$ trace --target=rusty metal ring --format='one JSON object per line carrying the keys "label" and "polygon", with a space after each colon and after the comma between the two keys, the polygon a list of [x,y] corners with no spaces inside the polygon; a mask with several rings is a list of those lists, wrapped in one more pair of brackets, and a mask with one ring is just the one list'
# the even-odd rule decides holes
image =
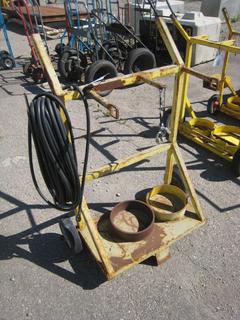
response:
{"label": "rusty metal ring", "polygon": [[[110,222],[113,233],[123,240],[131,242],[136,241],[142,240],[148,236],[153,231],[154,225],[154,213],[150,206],[145,203],[141,201],[134,200],[127,201],[121,202],[114,207],[110,214]],[[124,214],[126,214],[128,213],[138,222],[138,226],[139,230],[135,231],[124,230],[123,225],[131,228],[131,217],[124,220]],[[134,226],[135,230],[137,227],[135,224]]]}

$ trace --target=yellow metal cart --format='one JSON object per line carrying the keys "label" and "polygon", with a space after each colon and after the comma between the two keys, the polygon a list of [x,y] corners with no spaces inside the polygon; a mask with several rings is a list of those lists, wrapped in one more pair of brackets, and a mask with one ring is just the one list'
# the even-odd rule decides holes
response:
{"label": "yellow metal cart", "polygon": [[[187,45],[186,52],[186,56],[185,65],[181,57],[180,59],[175,53],[177,49],[172,37],[162,17],[159,17],[156,22],[158,29],[165,43],[173,62],[182,67],[184,72],[182,100],[179,123],[179,132],[187,138],[193,141],[221,157],[231,162],[233,171],[236,176],[240,176],[240,128],[236,126],[222,126],[214,124],[214,122],[207,119],[199,118],[196,115],[188,98],[189,77],[192,76],[202,79],[205,84],[210,88],[216,90],[226,83],[226,78],[224,75],[224,81],[220,81],[218,77],[205,75],[190,68],[192,57],[192,49],[194,45],[200,45],[217,49],[226,52],[227,60],[230,53],[240,54],[240,47],[234,46],[234,40],[232,39],[220,42],[208,40],[208,36],[202,35],[200,36],[190,37],[183,28],[175,16],[173,14],[171,17],[174,24],[186,41]],[[185,117],[186,110],[191,118],[192,119],[186,121]]]}
{"label": "yellow metal cart", "polygon": [[[207,109],[210,115],[216,114],[219,110],[220,111],[236,119],[240,119],[240,98],[232,83],[232,78],[228,75],[227,75],[229,63],[230,56],[230,52],[226,51],[223,62],[222,70],[221,74],[216,74],[212,76],[218,79],[218,85],[215,87],[209,86],[209,82],[203,82],[204,87],[208,88],[215,91],[219,91],[219,93],[214,95],[209,99]],[[228,40],[235,40],[235,37],[240,37],[240,32],[236,31],[233,27],[229,16],[226,8],[223,8],[223,14],[225,18],[226,24],[228,28],[229,35]],[[231,93],[230,98],[229,96],[225,102],[224,100],[224,94],[227,87]]]}
{"label": "yellow metal cart", "polygon": [[[158,155],[163,152],[167,152],[166,168],[164,179],[164,184],[170,184],[172,179],[174,162],[178,166],[182,179],[189,196],[189,200],[186,214],[181,219],[173,221],[154,223],[154,228],[152,234],[143,240],[132,242],[122,241],[112,236],[109,225],[109,219],[103,216],[93,217],[88,206],[86,199],[83,199],[82,208],[78,208],[75,213],[77,218],[81,214],[76,226],[79,233],[94,257],[101,267],[107,278],[110,279],[151,256],[155,256],[158,263],[165,261],[169,255],[169,248],[173,243],[194,230],[204,224],[205,220],[195,191],[192,184],[179,148],[177,142],[178,125],[183,98],[183,90],[185,74],[183,66],[174,64],[165,67],[144,71],[107,80],[99,84],[93,84],[93,88],[90,92],[91,96],[109,110],[111,115],[116,118],[119,116],[118,108],[99,96],[99,92],[112,89],[123,88],[136,84],[144,82],[155,87],[160,85],[153,79],[168,76],[172,76],[175,78],[173,100],[171,132],[169,143],[152,147],[125,158],[117,160],[112,163],[107,164],[88,173],[86,177],[88,182],[110,174],[115,173],[133,164],[148,158]],[[53,94],[65,101],[79,98],[79,92],[72,90],[63,90],[44,47],[42,43],[39,35],[33,35],[33,40],[38,56],[45,71]],[[177,60],[181,58],[177,50],[174,54]]]}

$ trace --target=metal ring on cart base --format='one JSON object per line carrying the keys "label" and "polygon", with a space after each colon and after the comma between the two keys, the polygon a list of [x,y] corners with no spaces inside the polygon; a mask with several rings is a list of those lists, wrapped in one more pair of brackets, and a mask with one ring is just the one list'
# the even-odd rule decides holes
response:
{"label": "metal ring on cart base", "polygon": [[118,237],[126,241],[132,242],[142,240],[148,236],[153,231],[154,223],[154,214],[152,210],[148,205],[143,202],[134,200],[127,201],[121,202],[112,209],[110,216],[110,222],[112,230]]}
{"label": "metal ring on cart base", "polygon": [[147,204],[153,209],[155,216],[156,220],[165,221],[171,221],[179,219],[183,217],[185,213],[188,201],[188,197],[184,191],[177,187],[172,185],[163,184],[163,185],[156,186],[147,194],[146,199]]}
{"label": "metal ring on cart base", "polygon": [[231,108],[234,111],[236,111],[240,112],[240,97],[236,96],[232,96],[228,98],[227,101],[227,107]]}

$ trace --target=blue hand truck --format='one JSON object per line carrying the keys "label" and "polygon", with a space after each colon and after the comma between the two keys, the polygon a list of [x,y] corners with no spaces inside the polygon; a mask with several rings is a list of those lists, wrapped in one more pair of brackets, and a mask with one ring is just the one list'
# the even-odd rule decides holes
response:
{"label": "blue hand truck", "polygon": [[3,33],[3,34],[6,44],[8,51],[4,50],[1,50],[0,53],[0,65],[2,69],[9,70],[16,66],[16,63],[11,46],[9,39],[5,21],[2,11],[1,6],[0,9],[0,29]]}

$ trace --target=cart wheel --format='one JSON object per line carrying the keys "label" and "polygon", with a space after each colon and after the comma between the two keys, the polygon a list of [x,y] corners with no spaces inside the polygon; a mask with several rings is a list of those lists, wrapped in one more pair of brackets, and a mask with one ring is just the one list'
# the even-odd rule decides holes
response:
{"label": "cart wheel", "polygon": [[154,54],[149,50],[145,48],[137,48],[132,50],[131,50],[129,54],[126,59],[124,67],[124,74],[129,74],[135,72],[151,69],[155,67],[156,65],[156,60]]}
{"label": "cart wheel", "polygon": [[9,55],[4,55],[2,58],[2,65],[5,70],[9,70],[13,68],[14,66],[14,61],[12,57],[8,54]]}
{"label": "cart wheel", "polygon": [[[115,67],[110,61],[102,60],[98,60],[90,65],[87,69],[85,73],[85,82],[88,83],[89,83],[105,75],[106,75],[105,79],[113,78],[117,76],[117,71]],[[107,95],[113,90],[105,90],[107,91],[99,92],[99,93],[102,97]]]}
{"label": "cart wheel", "polygon": [[74,49],[67,49],[69,50],[64,50],[64,51],[60,56],[58,62],[58,70],[60,74],[65,80],[72,81],[77,80],[81,80],[81,76],[83,72],[87,65],[87,61],[86,57],[83,53],[79,51],[79,60],[77,56],[77,51]]}
{"label": "cart wheel", "polygon": [[217,113],[219,108],[219,104],[218,95],[213,95],[208,101],[207,110],[210,115],[213,115]]}
{"label": "cart wheel", "polygon": [[67,60],[65,65],[65,69],[68,75],[68,80],[70,81],[74,81],[81,80],[81,77],[84,71],[84,69],[85,68],[81,67],[81,60],[79,63],[79,60],[77,56],[72,56]]}
{"label": "cart wheel", "polygon": [[233,173],[236,177],[240,176],[240,149],[234,154],[233,159],[231,165],[232,165],[232,169]]}
{"label": "cart wheel", "polygon": [[44,81],[44,74],[42,68],[38,67],[39,68],[35,68],[32,73],[31,76],[35,83],[38,84]]}
{"label": "cart wheel", "polygon": [[59,55],[64,51],[65,45],[64,43],[58,43],[55,47],[55,52]]}
{"label": "cart wheel", "polygon": [[63,236],[67,244],[70,249],[74,250],[75,255],[76,254],[80,253],[83,249],[82,242],[80,238],[79,234],[71,219],[70,218],[60,219],[59,225]]}
{"label": "cart wheel", "polygon": [[[108,41],[102,44],[102,47],[99,51],[99,59],[106,60],[110,61],[110,62],[114,61],[114,65],[116,66],[117,70],[121,70],[122,68],[123,63],[126,59],[127,53],[127,49],[120,43],[118,43],[118,46],[115,42],[111,41]],[[109,54],[109,55],[105,52],[107,51]],[[110,54],[111,58],[109,56]],[[112,57],[112,61],[111,59]]]}
{"label": "cart wheel", "polygon": [[30,77],[33,71],[32,64],[31,62],[26,62],[23,66],[23,72],[26,77]]}

